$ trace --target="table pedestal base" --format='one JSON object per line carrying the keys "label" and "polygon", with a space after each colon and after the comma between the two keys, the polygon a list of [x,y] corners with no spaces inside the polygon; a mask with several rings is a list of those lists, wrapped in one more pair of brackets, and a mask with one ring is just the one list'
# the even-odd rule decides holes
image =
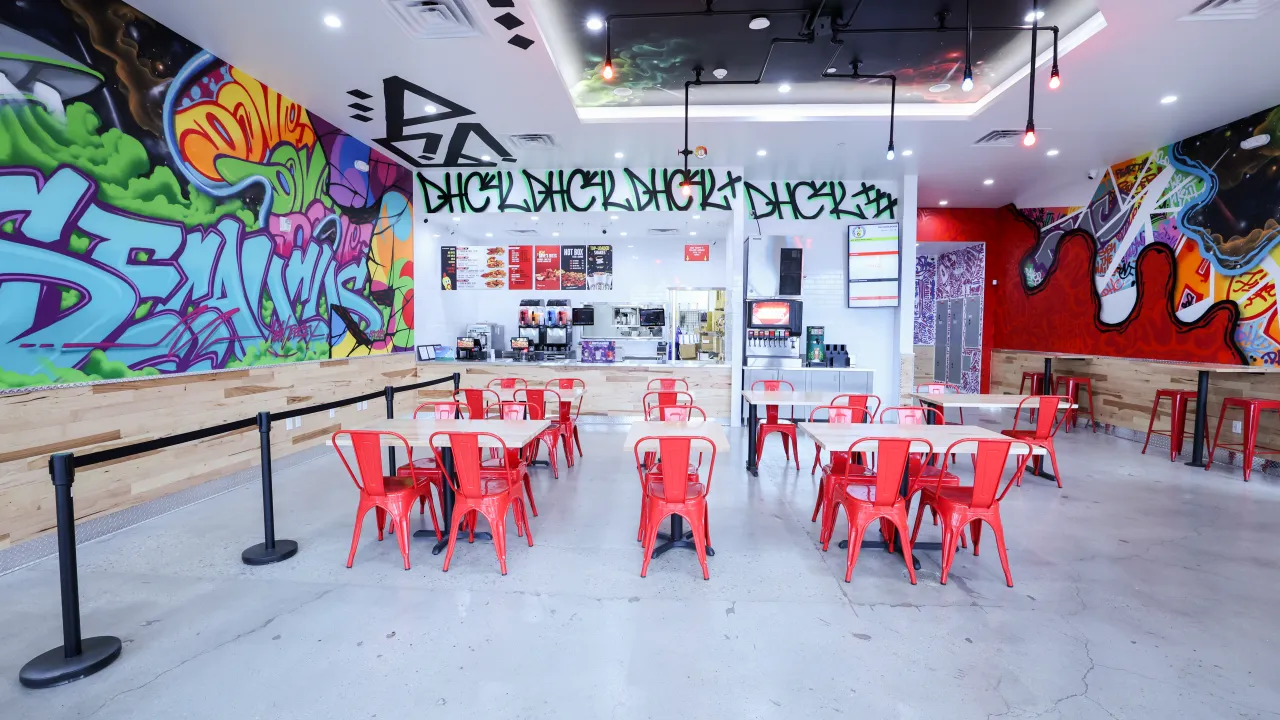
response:
{"label": "table pedestal base", "polygon": [[[692,539],[692,532],[684,530],[683,518],[673,515],[671,521],[672,533],[659,532],[656,537],[663,542],[654,546],[652,553],[652,558],[656,558],[668,551],[676,548],[696,550],[696,546]],[[708,557],[713,557],[715,553],[712,547],[708,546],[706,552]]]}
{"label": "table pedestal base", "polygon": [[[438,555],[447,548],[449,540],[446,534],[443,538],[433,530],[419,530],[413,533],[413,538],[440,538],[438,542],[432,547],[432,555]],[[485,531],[478,531],[474,533],[475,540],[492,540],[492,533]],[[469,532],[464,530],[459,530],[457,536],[459,540],[463,540],[470,541],[471,536]]]}

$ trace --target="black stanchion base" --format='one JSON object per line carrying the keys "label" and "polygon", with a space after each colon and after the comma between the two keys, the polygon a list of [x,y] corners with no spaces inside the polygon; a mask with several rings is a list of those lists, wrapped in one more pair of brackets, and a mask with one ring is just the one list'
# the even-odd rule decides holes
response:
{"label": "black stanchion base", "polygon": [[1203,468],[1207,467],[1207,463],[1204,461],[1200,461],[1198,462],[1193,460],[1183,463],[1188,466],[1199,468]]}
{"label": "black stanchion base", "polygon": [[65,657],[64,648],[60,646],[44,653],[29,661],[20,671],[19,678],[22,685],[29,688],[40,689],[66,684],[84,678],[105,668],[119,657],[122,647],[120,639],[112,636],[102,636],[82,639],[82,654],[69,658]]}
{"label": "black stanchion base", "polygon": [[296,554],[298,550],[298,542],[287,540],[276,540],[274,548],[269,550],[263,542],[245,549],[242,553],[242,560],[246,565],[258,566],[270,564],[288,559]]}

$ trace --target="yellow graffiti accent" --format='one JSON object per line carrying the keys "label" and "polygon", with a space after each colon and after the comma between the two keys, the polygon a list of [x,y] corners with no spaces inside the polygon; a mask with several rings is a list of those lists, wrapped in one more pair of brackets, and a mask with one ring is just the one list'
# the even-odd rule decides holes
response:
{"label": "yellow graffiti accent", "polygon": [[198,101],[175,112],[174,123],[178,149],[185,161],[206,179],[218,182],[224,181],[216,166],[217,158],[228,156],[252,162],[264,162],[273,147],[282,142],[298,147],[316,145],[316,134],[306,111],[302,106],[233,67],[229,69],[233,80],[220,87],[215,98]]}

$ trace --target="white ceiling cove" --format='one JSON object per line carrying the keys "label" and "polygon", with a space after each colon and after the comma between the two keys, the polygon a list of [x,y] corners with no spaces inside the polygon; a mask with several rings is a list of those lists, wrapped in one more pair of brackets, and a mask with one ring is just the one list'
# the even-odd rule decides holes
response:
{"label": "white ceiling cove", "polygon": [[[736,118],[697,118],[691,123],[690,145],[708,147],[707,166],[743,166],[750,177],[789,179],[918,175],[921,207],[947,200],[950,207],[992,207],[1015,201],[1021,206],[1081,204],[1096,185],[1086,173],[1280,103],[1280,75],[1270,71],[1280,60],[1280,12],[1247,21],[1180,22],[1201,0],[1096,0],[1106,25],[1061,59],[1062,88],[1049,92],[1044,72],[1038,72],[1035,116],[1039,139],[1036,147],[973,147],[974,141],[993,130],[1022,128],[1027,121],[1027,79],[1020,78],[973,114],[959,117],[898,117],[895,139],[897,160],[885,160],[888,129],[885,117],[818,117],[777,102]],[[195,4],[187,0],[130,0],[140,9],[364,141],[401,148],[404,165],[496,165],[515,168],[679,166],[684,132],[679,118],[590,122],[580,119],[540,29],[540,18],[549,17],[554,0],[461,0],[474,15],[480,35],[459,39],[411,38],[383,3],[372,0],[222,0]],[[550,133],[556,147],[515,148],[508,136],[519,133]],[[401,98],[404,110],[386,121],[392,94]],[[343,20],[340,29],[327,27],[322,18],[331,12]],[[444,120],[427,123],[428,107]],[[1179,96],[1176,103],[1160,104],[1165,95]]]}

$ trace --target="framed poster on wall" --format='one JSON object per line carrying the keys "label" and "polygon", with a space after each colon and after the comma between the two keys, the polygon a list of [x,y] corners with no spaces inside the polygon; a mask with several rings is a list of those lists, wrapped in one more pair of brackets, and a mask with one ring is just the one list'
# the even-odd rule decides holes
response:
{"label": "framed poster on wall", "polygon": [[900,267],[900,225],[896,223],[872,223],[848,226],[847,298],[849,308],[878,307],[897,307],[899,303]]}
{"label": "framed poster on wall", "polygon": [[560,258],[560,245],[552,246],[535,246],[535,290],[559,290],[561,269]]}

